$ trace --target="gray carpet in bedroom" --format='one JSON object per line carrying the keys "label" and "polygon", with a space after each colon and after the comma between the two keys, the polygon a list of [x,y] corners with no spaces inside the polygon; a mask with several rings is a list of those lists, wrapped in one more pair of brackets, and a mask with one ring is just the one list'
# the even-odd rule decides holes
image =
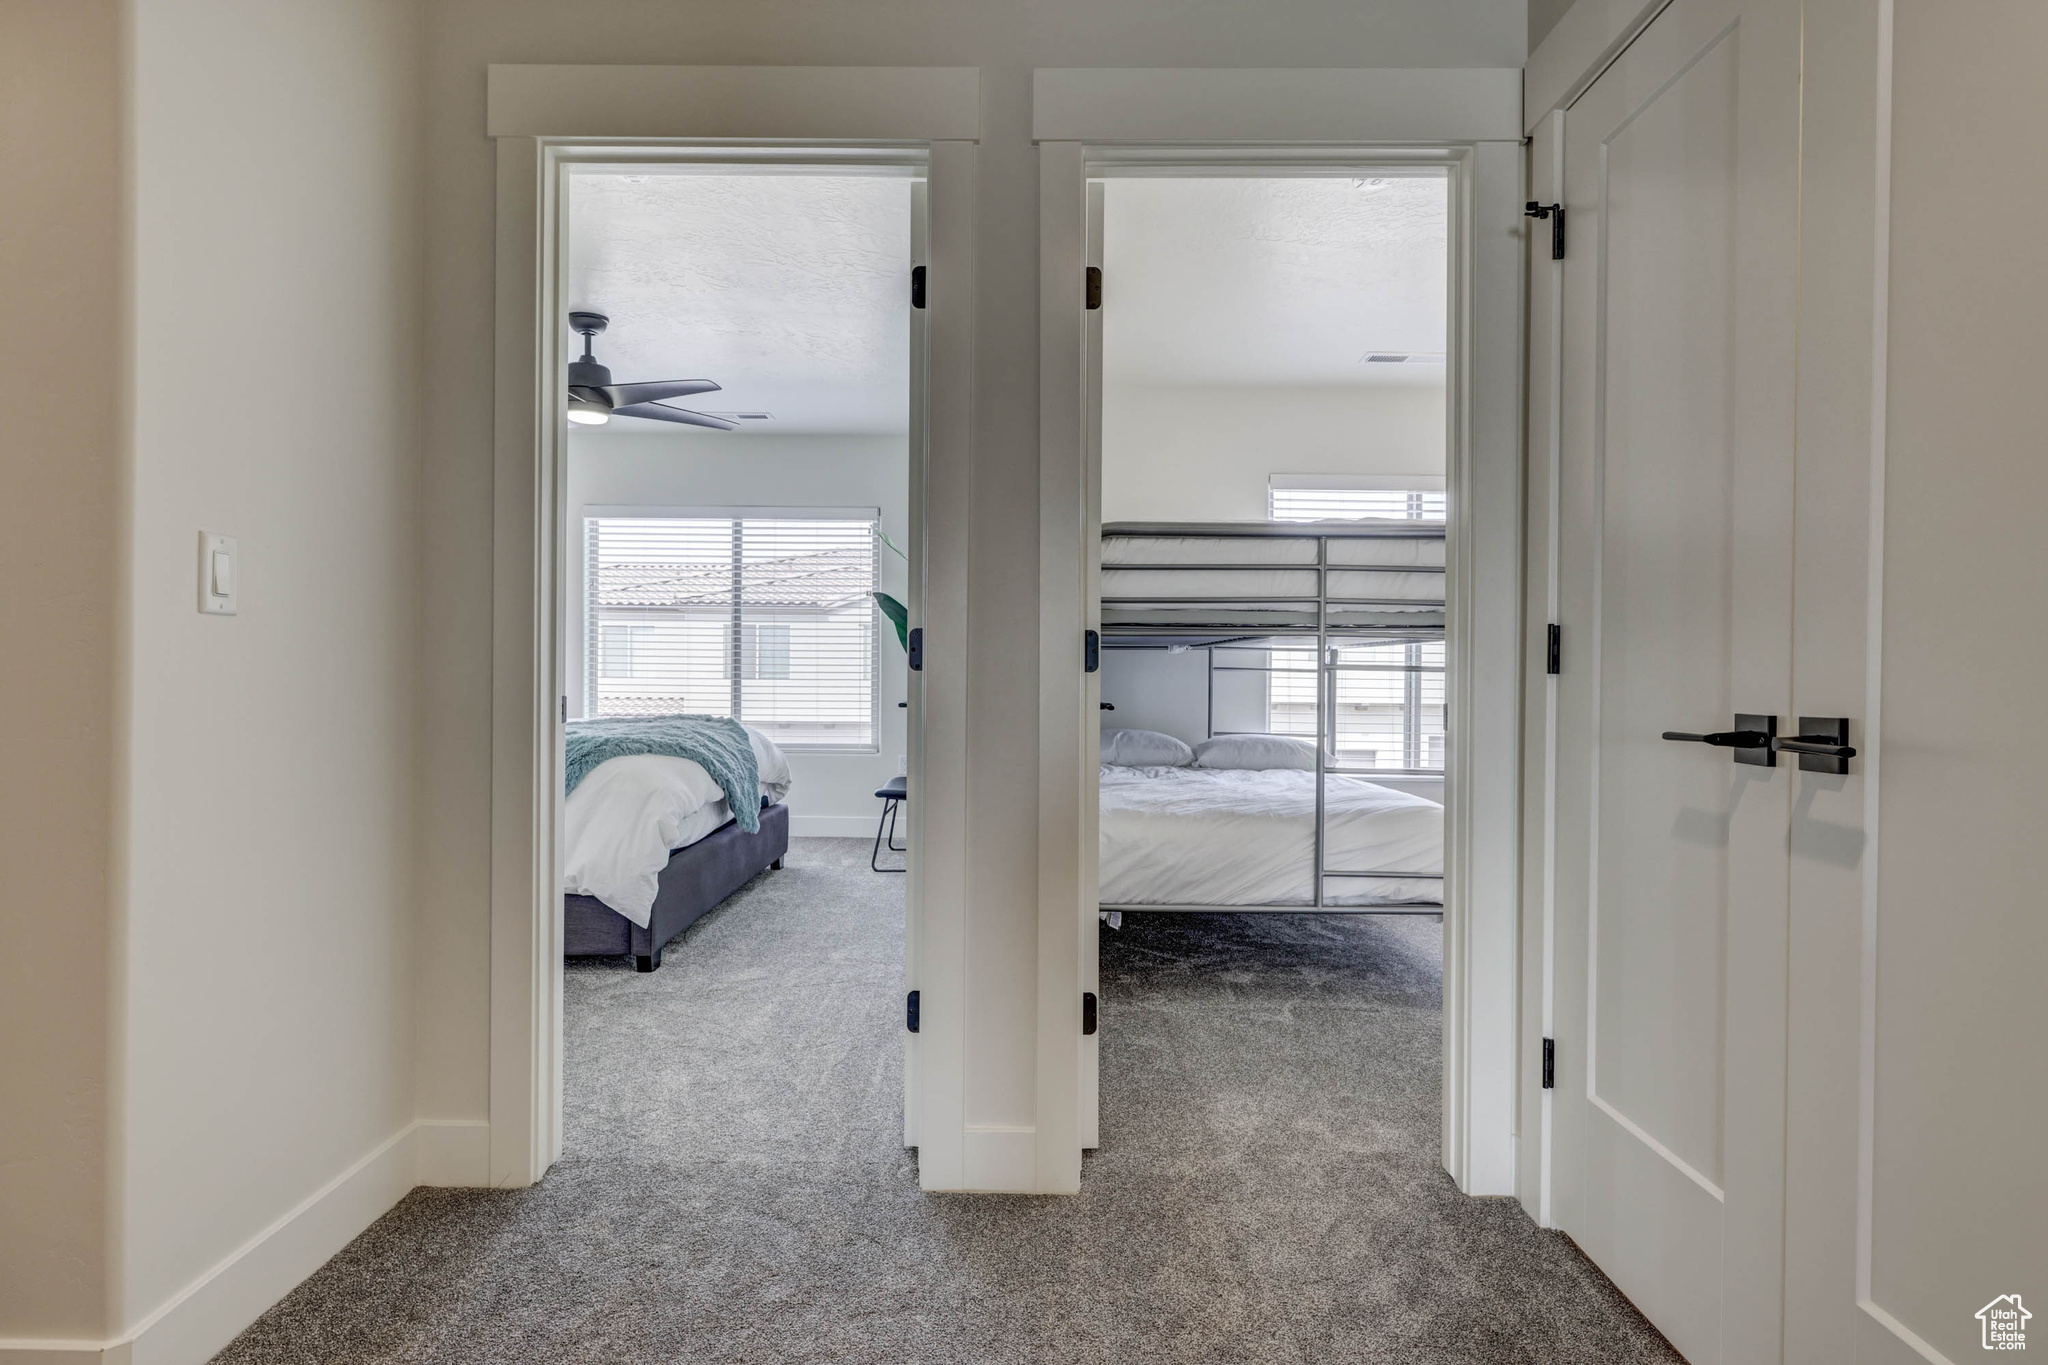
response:
{"label": "gray carpet in bedroom", "polygon": [[521,1192],[416,1191],[228,1347],[222,1365],[312,1362],[1359,1362],[1672,1361],[1678,1357],[1564,1238],[1537,1230],[1511,1200],[1466,1200],[1437,1167],[1439,924],[1432,918],[1134,916],[1104,938],[1103,1141],[1075,1198],[926,1195],[900,1142],[902,879],[869,873],[864,840],[797,840],[785,870],[758,878],[671,948],[660,972],[640,976],[626,960],[572,963],[567,974],[567,1154],[541,1186]]}

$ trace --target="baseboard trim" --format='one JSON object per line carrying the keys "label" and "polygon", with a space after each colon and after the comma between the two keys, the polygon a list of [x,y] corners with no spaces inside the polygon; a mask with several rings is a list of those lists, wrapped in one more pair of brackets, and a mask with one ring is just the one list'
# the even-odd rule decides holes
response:
{"label": "baseboard trim", "polygon": [[[857,837],[872,840],[876,832],[879,813],[879,802],[876,814],[856,816],[801,815],[791,812],[791,837]],[[899,817],[897,839],[900,843],[907,828],[905,821]]]}
{"label": "baseboard trim", "polygon": [[271,1306],[296,1287],[418,1185],[487,1185],[490,1125],[479,1121],[415,1120],[373,1149],[143,1318],[123,1336],[106,1341],[0,1339],[0,1365],[202,1365]]}

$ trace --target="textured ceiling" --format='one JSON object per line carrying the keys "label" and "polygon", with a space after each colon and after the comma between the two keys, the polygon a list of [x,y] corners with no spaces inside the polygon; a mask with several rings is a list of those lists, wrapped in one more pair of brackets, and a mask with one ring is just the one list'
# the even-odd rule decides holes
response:
{"label": "textured ceiling", "polygon": [[[611,326],[597,341],[596,355],[620,382],[708,377],[723,390],[675,403],[707,412],[768,411],[773,421],[743,423],[740,432],[899,433],[907,430],[911,181],[903,177],[764,174],[604,174],[575,176],[570,197],[569,307],[607,313]],[[690,431],[667,423],[615,417],[608,430]]]}
{"label": "textured ceiling", "polygon": [[1369,354],[1441,354],[1446,350],[1448,184],[1439,176],[1352,178],[1117,178],[1104,182],[1104,346],[1106,379],[1113,383],[1172,385],[1307,386],[1445,382],[1442,364],[1368,362]]}

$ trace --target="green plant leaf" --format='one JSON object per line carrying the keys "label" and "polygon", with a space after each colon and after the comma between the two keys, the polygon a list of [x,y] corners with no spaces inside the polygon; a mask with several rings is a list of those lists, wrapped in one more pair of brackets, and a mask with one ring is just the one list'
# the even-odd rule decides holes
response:
{"label": "green plant leaf", "polygon": [[891,595],[879,591],[871,594],[876,603],[893,624],[899,639],[899,644],[907,650],[908,614],[906,607]]}

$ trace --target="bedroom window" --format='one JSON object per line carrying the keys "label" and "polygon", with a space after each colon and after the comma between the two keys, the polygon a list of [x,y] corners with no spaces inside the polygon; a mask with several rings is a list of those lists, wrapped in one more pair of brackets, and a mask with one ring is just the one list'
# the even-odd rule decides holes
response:
{"label": "bedroom window", "polygon": [[873,749],[878,612],[870,595],[878,588],[875,514],[814,516],[784,514],[739,516],[593,516],[584,518],[585,715],[619,717],[685,712],[740,718],[786,747]]}
{"label": "bedroom window", "polygon": [[[1341,766],[1424,773],[1443,772],[1445,759],[1444,641],[1389,641],[1342,642],[1332,648],[1335,667],[1330,762]],[[1312,649],[1273,649],[1266,726],[1271,733],[1315,736],[1315,655]]]}

